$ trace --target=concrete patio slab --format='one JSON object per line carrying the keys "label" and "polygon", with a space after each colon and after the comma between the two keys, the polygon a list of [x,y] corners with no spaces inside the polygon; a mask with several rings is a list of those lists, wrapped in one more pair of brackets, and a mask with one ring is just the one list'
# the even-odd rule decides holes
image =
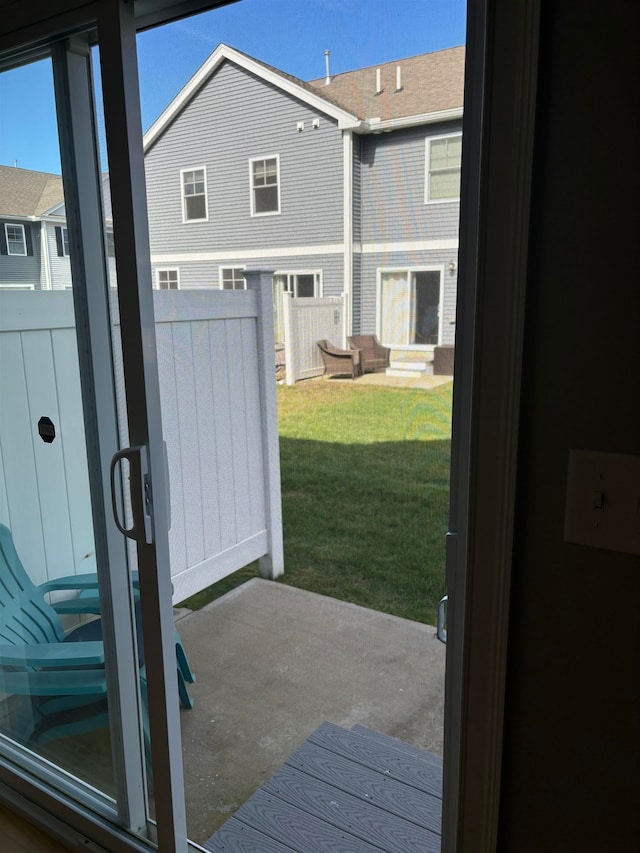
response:
{"label": "concrete patio slab", "polygon": [[270,581],[254,579],[199,611],[187,613],[178,620],[179,630],[198,680],[190,689],[196,706],[181,713],[189,836],[202,843],[261,786],[325,719],[346,728],[358,723],[441,755],[445,651],[433,628]]}

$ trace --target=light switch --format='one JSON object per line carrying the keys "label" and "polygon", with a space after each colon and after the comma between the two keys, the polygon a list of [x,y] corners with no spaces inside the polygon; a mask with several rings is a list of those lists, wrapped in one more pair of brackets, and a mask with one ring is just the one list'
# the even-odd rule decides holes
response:
{"label": "light switch", "polygon": [[640,555],[640,457],[578,450],[570,450],[568,471],[564,539],[569,542]]}

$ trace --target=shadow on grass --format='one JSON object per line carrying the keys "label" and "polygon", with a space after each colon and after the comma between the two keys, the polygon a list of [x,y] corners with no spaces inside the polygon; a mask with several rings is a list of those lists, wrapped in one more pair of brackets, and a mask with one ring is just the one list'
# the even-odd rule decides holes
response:
{"label": "shadow on grass", "polygon": [[[280,582],[416,621],[435,625],[437,602],[444,593],[444,561],[449,502],[450,440],[410,440],[349,444],[281,437],[280,444],[285,573]],[[260,573],[254,563],[186,601],[185,606],[198,609]]]}

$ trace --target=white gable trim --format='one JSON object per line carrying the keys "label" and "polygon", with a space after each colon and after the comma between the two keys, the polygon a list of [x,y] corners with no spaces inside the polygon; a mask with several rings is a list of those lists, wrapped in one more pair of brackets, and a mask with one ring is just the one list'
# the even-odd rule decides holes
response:
{"label": "white gable trim", "polygon": [[196,72],[144,135],[144,147],[146,152],[162,134],[166,128],[206,82],[223,61],[228,60],[308,104],[310,106],[337,120],[339,127],[343,129],[359,127],[360,121],[356,116],[330,103],[320,96],[309,91],[295,82],[284,77],[248,56],[224,44],[220,44],[212,54]]}

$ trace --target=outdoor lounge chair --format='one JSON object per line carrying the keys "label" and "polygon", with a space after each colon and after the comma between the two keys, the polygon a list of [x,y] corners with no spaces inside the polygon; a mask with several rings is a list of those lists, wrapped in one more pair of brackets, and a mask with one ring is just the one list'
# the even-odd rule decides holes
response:
{"label": "outdoor lounge chair", "polygon": [[353,378],[361,374],[361,363],[359,350],[350,349],[348,350],[343,350],[336,347],[327,340],[322,340],[317,342],[323,361],[325,370],[325,374],[334,375],[349,375]]}
{"label": "outdoor lounge chair", "polygon": [[[30,580],[15,549],[11,531],[0,523],[0,691],[28,698],[31,704],[12,730],[12,734],[31,746],[58,737],[76,735],[107,725],[106,695],[107,691],[100,618],[86,623],[65,634],[59,613],[98,613],[97,578],[92,574],[65,577],[37,586]],[[179,638],[176,633],[177,668],[181,699],[186,707],[193,707],[183,682],[194,680]],[[56,589],[78,589],[88,594],[53,605],[47,602],[44,594]],[[141,690],[144,704],[146,698],[146,682],[143,647],[138,643]]]}
{"label": "outdoor lounge chair", "polygon": [[363,373],[372,372],[379,370],[384,370],[389,367],[390,359],[390,349],[381,344],[376,335],[366,334],[368,335],[355,335],[347,338],[350,348],[360,350],[361,354],[361,367]]}

